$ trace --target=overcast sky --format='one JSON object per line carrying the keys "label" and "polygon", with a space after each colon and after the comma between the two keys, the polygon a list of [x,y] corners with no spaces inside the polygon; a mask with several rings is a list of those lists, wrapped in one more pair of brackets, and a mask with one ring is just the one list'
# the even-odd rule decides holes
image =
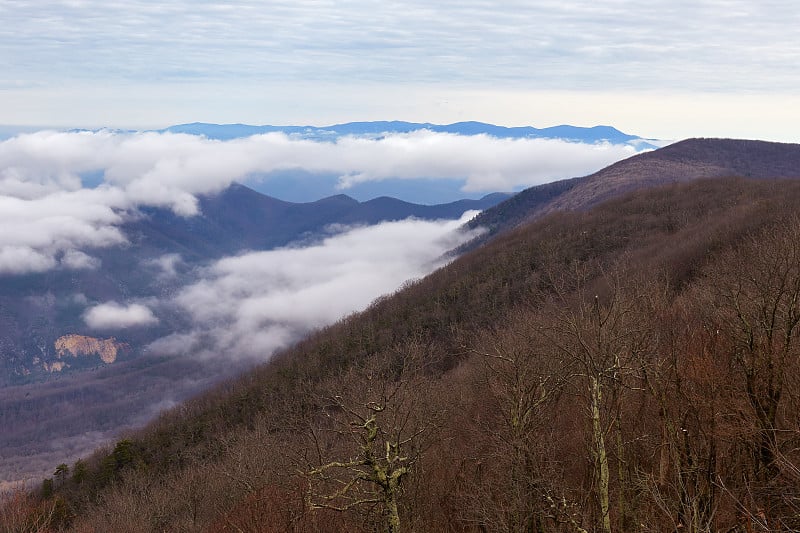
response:
{"label": "overcast sky", "polygon": [[558,0],[517,1],[461,0],[378,2],[359,0],[216,1],[194,0],[29,0],[0,0],[0,99],[0,124],[99,127],[156,127],[191,121],[321,125],[354,120],[400,119],[444,123],[477,119],[505,125],[607,124],[637,135],[673,139],[691,136],[729,136],[798,141],[800,66],[800,7],[793,1],[682,0],[620,1]]}

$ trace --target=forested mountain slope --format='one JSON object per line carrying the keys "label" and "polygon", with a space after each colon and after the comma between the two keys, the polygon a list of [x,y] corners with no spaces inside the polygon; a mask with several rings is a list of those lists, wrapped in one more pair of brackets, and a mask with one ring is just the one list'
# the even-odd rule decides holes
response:
{"label": "forested mountain slope", "polygon": [[488,209],[470,223],[472,227],[485,226],[493,234],[552,212],[568,210],[584,210],[609,199],[634,190],[670,183],[691,181],[696,179],[735,176],[755,179],[800,177],[800,145],[750,140],[697,138],[681,141],[657,150],[639,154],[609,166],[591,175],[529,188],[493,208]]}
{"label": "forested mountain slope", "polygon": [[163,415],[156,423],[79,463],[61,466],[34,498],[19,497],[3,511],[7,520],[49,520],[52,527],[78,531],[677,531],[787,531],[800,529],[799,457],[800,371],[800,221],[795,212],[800,196],[799,182],[726,178],[671,185],[635,192],[580,212],[555,213],[506,233],[372,307],[316,334],[252,372]]}

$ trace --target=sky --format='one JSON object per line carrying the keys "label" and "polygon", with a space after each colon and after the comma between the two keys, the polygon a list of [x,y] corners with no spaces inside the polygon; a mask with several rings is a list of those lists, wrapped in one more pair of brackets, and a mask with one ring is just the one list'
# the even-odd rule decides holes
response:
{"label": "sky", "polygon": [[29,0],[0,0],[0,102],[0,124],[22,126],[152,128],[187,122],[324,125],[357,120],[401,120],[446,123],[472,119],[504,125],[612,125],[625,132],[658,139],[679,139],[694,136],[742,137],[798,142],[800,115],[800,42],[795,35],[800,23],[800,6],[791,1],[652,0],[648,2],[576,0],[462,0],[375,2],[360,0],[222,1],[186,0]]}

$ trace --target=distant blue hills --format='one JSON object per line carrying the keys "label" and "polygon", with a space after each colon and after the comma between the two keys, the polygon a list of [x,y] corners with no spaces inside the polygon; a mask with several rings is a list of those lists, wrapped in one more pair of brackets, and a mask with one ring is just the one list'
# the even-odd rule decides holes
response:
{"label": "distant blue hills", "polygon": [[406,133],[422,130],[463,135],[474,135],[483,134],[501,138],[528,138],[561,139],[576,142],[594,143],[605,142],[616,144],[635,144],[638,149],[656,149],[655,145],[649,144],[646,139],[624,133],[611,126],[601,126],[585,127],[562,125],[544,128],[536,128],[531,126],[515,127],[507,127],[473,121],[461,122],[445,125],[399,121],[372,121],[368,122],[352,122],[321,127],[311,126],[289,126],[195,123],[176,125],[157,131],[203,135],[211,139],[226,140],[274,132],[279,132],[320,140],[333,140],[339,137],[348,135],[365,136],[378,136],[389,133]]}

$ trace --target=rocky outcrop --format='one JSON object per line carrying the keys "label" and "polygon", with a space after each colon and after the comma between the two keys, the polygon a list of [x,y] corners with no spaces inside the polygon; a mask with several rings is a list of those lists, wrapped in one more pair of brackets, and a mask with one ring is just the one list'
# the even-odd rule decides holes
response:
{"label": "rocky outcrop", "polygon": [[59,337],[54,344],[56,352],[56,357],[60,359],[70,356],[75,357],[80,357],[98,355],[104,363],[110,364],[115,362],[120,352],[128,347],[126,344],[118,342],[115,338],[103,339],[74,334]]}

